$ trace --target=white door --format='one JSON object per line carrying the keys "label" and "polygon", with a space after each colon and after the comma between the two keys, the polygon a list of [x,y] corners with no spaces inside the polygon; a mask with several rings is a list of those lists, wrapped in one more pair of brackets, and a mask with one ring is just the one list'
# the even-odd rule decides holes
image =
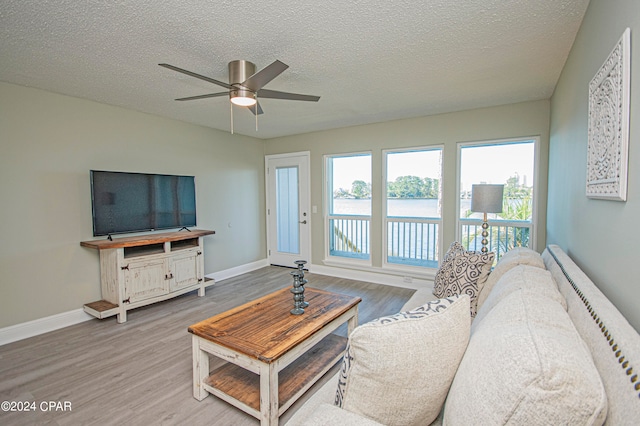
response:
{"label": "white door", "polygon": [[292,267],[296,267],[295,260],[304,260],[310,263],[310,219],[309,152],[266,156],[267,215],[268,225],[267,241],[268,247],[268,259],[271,264]]}

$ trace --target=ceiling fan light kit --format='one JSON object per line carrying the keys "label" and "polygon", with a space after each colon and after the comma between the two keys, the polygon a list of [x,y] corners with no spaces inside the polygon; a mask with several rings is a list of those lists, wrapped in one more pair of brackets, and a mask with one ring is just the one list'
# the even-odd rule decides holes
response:
{"label": "ceiling fan light kit", "polygon": [[247,90],[239,90],[231,91],[229,95],[232,103],[239,106],[249,106],[256,105],[257,101],[254,94]]}
{"label": "ceiling fan light kit", "polygon": [[243,60],[236,60],[228,63],[229,79],[229,84],[239,89],[228,92],[232,103],[239,106],[251,106],[257,103],[254,93],[249,90],[242,87],[242,83],[255,74],[256,66],[251,62]]}
{"label": "ceiling fan light kit", "polygon": [[[317,102],[321,98],[318,96],[306,95],[263,89],[264,86],[289,67],[278,60],[257,72],[255,64],[244,60],[235,60],[228,63],[229,84],[164,63],[158,65],[214,84],[228,89],[228,91],[175,99],[179,101],[185,101],[223,96],[228,94],[231,103],[249,109],[256,117],[256,132],[257,130],[257,115],[262,114],[262,109],[257,98],[266,98]],[[231,108],[231,133],[233,133],[233,112]]]}

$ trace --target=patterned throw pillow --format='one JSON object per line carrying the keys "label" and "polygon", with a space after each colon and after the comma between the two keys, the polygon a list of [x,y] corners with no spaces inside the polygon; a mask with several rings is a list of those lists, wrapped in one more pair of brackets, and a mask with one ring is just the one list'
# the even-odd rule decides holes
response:
{"label": "patterned throw pillow", "polygon": [[483,253],[479,251],[468,251],[458,242],[453,242],[445,255],[442,263],[435,277],[433,294],[440,298],[463,294],[469,295],[471,301],[470,306],[470,313],[471,317],[475,317],[477,308],[477,297],[485,282],[491,270],[495,253]]}
{"label": "patterned throw pillow", "polygon": [[469,296],[461,295],[430,302],[414,310],[381,318],[357,327],[351,334],[341,369],[335,401],[335,405],[383,424],[405,426],[429,424],[435,420],[442,408],[448,391],[468,343],[470,330],[469,313]]}

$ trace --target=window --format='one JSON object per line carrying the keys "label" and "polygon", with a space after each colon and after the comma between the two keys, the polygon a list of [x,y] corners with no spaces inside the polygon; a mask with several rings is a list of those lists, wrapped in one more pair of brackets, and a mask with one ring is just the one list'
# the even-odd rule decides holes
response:
{"label": "window", "polygon": [[276,167],[276,206],[277,252],[300,254],[299,207],[298,166],[290,167]]}
{"label": "window", "polygon": [[415,149],[399,151],[385,151],[385,217],[384,221],[385,229],[386,263],[413,266],[437,268],[439,256],[439,239],[441,223],[441,200],[442,147],[425,149]]}
{"label": "window", "polygon": [[534,240],[535,180],[537,139],[526,139],[485,143],[459,144],[459,187],[460,191],[458,227],[459,239],[465,247],[471,250],[478,250],[482,249],[481,238],[483,213],[470,211],[472,185],[481,183],[494,184],[505,184],[502,213],[488,213],[489,228],[488,245],[489,251],[496,252],[496,262],[503,253],[516,246],[533,247]]}
{"label": "window", "polygon": [[325,156],[327,183],[327,201],[328,211],[326,223],[329,255],[355,259],[370,260],[370,231],[371,209],[371,153],[336,156]]}

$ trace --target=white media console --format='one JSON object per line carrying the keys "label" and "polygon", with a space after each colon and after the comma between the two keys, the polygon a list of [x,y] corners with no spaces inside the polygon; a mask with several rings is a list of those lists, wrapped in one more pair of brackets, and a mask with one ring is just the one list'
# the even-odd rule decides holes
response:
{"label": "white media console", "polygon": [[99,250],[102,300],[83,305],[85,312],[101,319],[116,315],[118,323],[126,322],[128,310],[165,300],[198,289],[198,296],[204,296],[206,286],[214,283],[212,281],[205,283],[203,255],[203,237],[216,232],[208,230],[191,230],[122,238],[86,241],[80,242],[81,246]]}

